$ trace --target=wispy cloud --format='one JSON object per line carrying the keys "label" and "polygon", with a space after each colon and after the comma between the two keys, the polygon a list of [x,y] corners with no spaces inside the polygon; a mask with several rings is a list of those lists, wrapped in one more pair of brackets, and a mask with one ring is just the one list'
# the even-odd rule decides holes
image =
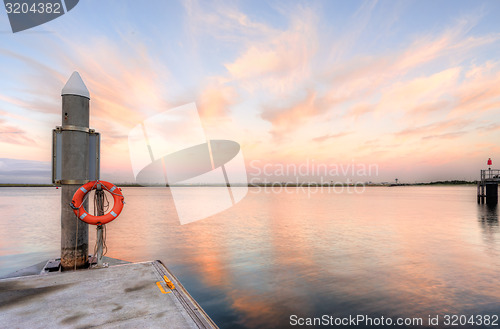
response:
{"label": "wispy cloud", "polygon": [[182,2],[186,12],[186,25],[191,34],[192,38],[196,39],[200,36],[209,36],[217,40],[224,42],[232,42],[237,43],[246,41],[250,38],[260,38],[264,35],[268,35],[274,32],[274,29],[270,27],[267,23],[256,21],[252,19],[238,8],[235,3],[227,3],[208,1],[189,0]]}
{"label": "wispy cloud", "polygon": [[426,136],[422,137],[423,140],[432,139],[452,139],[460,137],[461,137],[469,132],[466,131],[458,131],[454,132],[451,132],[434,135]]}
{"label": "wispy cloud", "polygon": [[4,120],[0,120],[0,143],[17,144],[17,145],[32,144],[36,145],[38,143],[33,139],[31,138],[27,132],[17,127],[13,126],[9,124]]}
{"label": "wispy cloud", "polygon": [[374,111],[374,106],[371,104],[362,103],[356,105],[352,107],[345,113],[344,118],[353,118],[356,120],[362,116],[369,113]]}
{"label": "wispy cloud", "polygon": [[368,26],[371,20],[373,12],[378,2],[378,0],[363,1],[357,11],[353,14],[346,27],[342,30],[342,34],[335,38],[331,47],[328,51],[329,55],[328,61],[332,62],[338,62],[344,60],[345,56],[358,42],[363,33],[365,33]]}
{"label": "wispy cloud", "polygon": [[[475,17],[464,19],[440,32],[417,37],[405,47],[396,47],[394,51],[375,57],[368,56],[344,59],[340,55],[332,64],[322,63],[323,57],[313,56],[324,51],[324,46],[318,48],[313,55],[303,57],[310,61],[300,61],[300,66],[309,68],[296,77],[293,84],[288,90],[288,100],[283,100],[280,92],[266,98],[268,104],[263,104],[261,117],[272,124],[271,134],[279,140],[282,134],[288,134],[301,124],[307,123],[310,118],[322,116],[326,113],[335,114],[343,113],[343,117],[357,120],[364,115],[371,112],[377,113],[379,119],[388,112],[404,113],[410,120],[414,117],[423,120],[427,119],[427,114],[435,112],[449,112],[451,106],[455,106],[455,90],[460,87],[464,67],[455,65],[427,75],[428,70],[416,71],[425,65],[443,60],[447,57],[458,60],[457,64],[478,48],[496,42],[500,35],[494,34],[476,37],[467,35],[477,21]],[[245,56],[238,59],[233,65],[240,66],[238,60],[251,63],[251,58],[257,59],[254,63],[263,69],[261,71],[253,69],[248,71],[260,73],[254,84],[262,83],[261,74],[269,67],[276,67],[269,63],[278,63],[285,66],[286,61],[278,62],[276,54],[273,61],[269,60],[270,53],[257,54],[256,48],[249,48]],[[365,20],[369,20],[375,3],[370,3],[360,9]],[[365,102],[349,108],[349,103],[358,102],[360,98],[373,99],[373,103]],[[316,35],[312,39],[317,39],[317,28],[309,28],[309,32]],[[498,103],[488,103],[485,109],[495,107]],[[327,68],[327,70],[315,71],[313,67]],[[275,85],[279,85],[279,79],[272,80]],[[496,87],[490,87],[489,91],[496,92]],[[292,54],[286,58],[297,58]],[[260,54],[264,60],[259,62]],[[309,39],[308,33],[302,33]],[[271,88],[264,92],[272,92]],[[241,66],[251,68],[251,65]],[[367,22],[359,25],[366,26]],[[363,32],[356,31],[356,35]]]}
{"label": "wispy cloud", "polygon": [[24,160],[4,158],[0,158],[0,183],[31,183],[46,184],[51,183],[50,163],[48,162]]}
{"label": "wispy cloud", "polygon": [[206,85],[201,91],[199,96],[196,102],[197,104],[198,111],[202,119],[207,120],[220,120],[230,115],[230,107],[236,103],[238,99],[238,94],[234,87],[223,84]]}
{"label": "wispy cloud", "polygon": [[411,112],[415,113],[415,109],[423,104],[431,102],[439,102],[441,98],[451,94],[459,78],[461,69],[456,67],[447,69],[443,71],[435,73],[429,76],[420,77],[407,81],[398,81],[383,89],[381,93],[381,99],[376,108],[377,111],[386,112],[390,111]]}
{"label": "wispy cloud", "polygon": [[339,138],[348,135],[352,133],[350,132],[340,132],[342,133],[333,134],[329,134],[313,138],[312,140],[316,142],[322,142],[329,139]]}
{"label": "wispy cloud", "polygon": [[459,86],[454,94],[457,100],[457,103],[453,110],[456,115],[462,115],[465,113],[477,113],[500,108],[500,66],[499,62],[493,62],[489,61],[482,65],[472,67],[466,74],[466,80]]}
{"label": "wispy cloud", "polygon": [[313,59],[317,51],[317,34],[315,21],[316,17],[315,13],[308,9],[301,8],[288,18],[288,30],[278,30],[269,28],[265,35],[253,42],[247,40],[244,44],[246,48],[244,52],[233,61],[225,65],[231,79],[235,81],[242,87],[253,93],[265,91],[276,95],[289,96],[298,86],[302,86],[309,76]]}
{"label": "wispy cloud", "polygon": [[[455,120],[447,120],[415,127],[410,127],[402,130],[395,133],[394,136],[398,138],[429,138],[429,136],[439,136],[448,134],[455,135],[458,133],[455,129],[463,129],[468,126],[474,121],[470,120],[462,120],[459,119]],[[448,130],[452,130],[451,132]],[[449,131],[445,133],[445,131]]]}

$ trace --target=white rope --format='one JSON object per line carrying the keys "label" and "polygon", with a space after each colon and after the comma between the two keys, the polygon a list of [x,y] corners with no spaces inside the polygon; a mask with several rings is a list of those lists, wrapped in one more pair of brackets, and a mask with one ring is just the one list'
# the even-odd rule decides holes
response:
{"label": "white rope", "polygon": [[[97,190],[94,195],[94,216],[100,215],[105,213],[109,208],[110,203],[109,202],[106,193],[104,193],[104,190],[101,190],[99,194]],[[96,234],[96,242],[94,248],[93,255],[91,261],[91,265],[96,257],[98,248],[101,243],[103,247],[102,252],[102,257],[107,253],[106,236],[106,226],[102,224],[100,229],[98,224],[97,230],[102,229],[103,231],[99,239],[99,234]]]}

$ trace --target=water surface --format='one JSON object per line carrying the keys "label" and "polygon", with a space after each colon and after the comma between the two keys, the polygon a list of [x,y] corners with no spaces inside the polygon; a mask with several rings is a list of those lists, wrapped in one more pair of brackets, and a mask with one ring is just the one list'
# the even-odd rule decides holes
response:
{"label": "water surface", "polygon": [[[287,190],[250,188],[247,197],[234,207],[212,217],[186,225],[179,225],[171,195],[166,188],[122,188],[127,202],[120,218],[107,225],[108,256],[133,261],[160,259],[173,271],[187,289],[221,328],[289,327],[291,314],[303,317],[319,317],[325,314],[337,317],[363,315],[391,317],[423,317],[450,314],[478,315],[500,313],[500,238],[497,209],[476,203],[475,186],[422,186],[418,187],[371,187],[360,193],[315,192],[301,188]],[[60,191],[53,188],[0,188],[0,275],[58,256],[60,239]],[[213,188],[196,188],[196,193],[209,194]],[[95,232],[91,227],[91,247],[95,242]],[[193,190],[186,190],[187,198]]]}

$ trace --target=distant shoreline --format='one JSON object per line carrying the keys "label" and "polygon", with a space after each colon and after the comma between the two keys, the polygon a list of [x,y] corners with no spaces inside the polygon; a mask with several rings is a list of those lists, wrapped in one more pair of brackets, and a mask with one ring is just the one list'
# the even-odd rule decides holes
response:
{"label": "distant shoreline", "polygon": [[[438,185],[442,186],[444,185],[448,186],[457,185],[477,185],[477,181],[469,181],[454,180],[450,181],[439,181],[423,183],[402,183],[398,184],[390,183],[365,183],[364,186],[371,187],[384,187],[407,186],[427,186]],[[238,184],[232,185],[235,187],[281,187],[324,187],[333,186],[337,187],[348,186],[353,186],[356,184],[336,184],[332,185],[328,184],[310,183],[304,183],[300,184],[294,183],[289,183],[275,182],[273,183],[249,184],[248,185]],[[0,187],[57,187],[61,185],[49,184],[29,184],[7,183],[0,183]],[[228,186],[223,184],[202,184],[198,185],[172,185],[172,187],[223,187]],[[122,184],[115,184],[120,187],[146,187],[139,184],[124,183]],[[147,187],[171,187],[168,185],[152,185]],[[359,187],[362,184],[358,184]]]}

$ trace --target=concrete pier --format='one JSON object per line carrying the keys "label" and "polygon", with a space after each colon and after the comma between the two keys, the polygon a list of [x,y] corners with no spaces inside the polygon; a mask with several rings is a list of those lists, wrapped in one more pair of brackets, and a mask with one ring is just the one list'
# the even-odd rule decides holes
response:
{"label": "concrete pier", "polygon": [[112,266],[108,268],[49,273],[41,275],[25,276],[0,280],[0,303],[1,327],[12,328],[57,328],[62,327],[85,328],[89,327],[112,328],[218,328],[210,318],[189,294],[173,274],[159,261],[134,263]]}

